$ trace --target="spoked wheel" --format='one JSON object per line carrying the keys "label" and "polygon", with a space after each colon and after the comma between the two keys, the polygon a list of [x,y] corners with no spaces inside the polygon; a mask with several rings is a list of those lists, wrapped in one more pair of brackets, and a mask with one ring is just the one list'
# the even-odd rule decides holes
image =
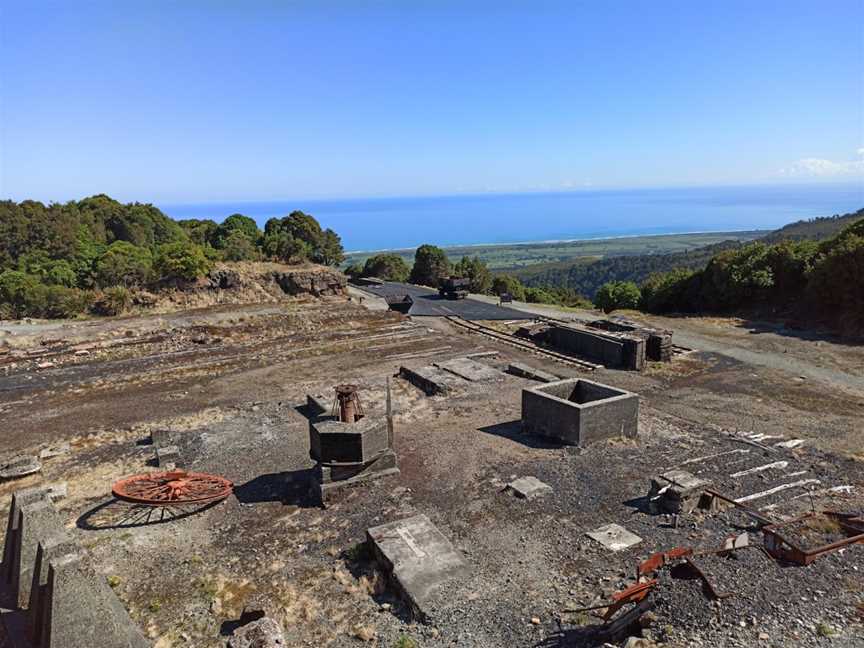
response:
{"label": "spoked wheel", "polygon": [[183,471],[171,471],[169,472],[143,474],[124,479],[114,484],[112,491],[115,497],[126,502],[147,506],[169,506],[189,504],[206,504],[213,503],[226,499],[233,491],[233,483],[219,476],[203,473],[195,473]]}

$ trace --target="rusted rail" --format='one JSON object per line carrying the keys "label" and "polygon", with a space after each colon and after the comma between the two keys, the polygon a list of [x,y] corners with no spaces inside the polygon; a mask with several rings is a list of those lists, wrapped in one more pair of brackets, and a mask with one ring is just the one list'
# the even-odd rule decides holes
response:
{"label": "rusted rail", "polygon": [[446,316],[446,320],[453,324],[469,331],[489,337],[510,345],[554,360],[560,363],[575,366],[587,371],[593,371],[603,366],[580,359],[571,356],[550,350],[513,335],[499,331],[493,328],[472,322],[453,316]]}

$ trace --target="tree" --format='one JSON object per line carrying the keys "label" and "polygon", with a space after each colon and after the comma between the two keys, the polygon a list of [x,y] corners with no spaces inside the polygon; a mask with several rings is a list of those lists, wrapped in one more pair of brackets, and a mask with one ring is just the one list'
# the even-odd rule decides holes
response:
{"label": "tree", "polygon": [[344,268],[343,273],[349,277],[355,279],[361,277],[364,273],[364,266],[356,262],[352,262]]}
{"label": "tree", "polygon": [[246,237],[252,246],[257,244],[261,234],[254,219],[241,214],[233,214],[229,216],[218,226],[213,234],[212,242],[213,246],[220,249],[224,249],[230,236],[235,233],[240,234]]}
{"label": "tree", "polygon": [[700,274],[690,270],[678,268],[666,273],[653,273],[640,285],[641,298],[639,307],[643,310],[656,313],[680,311],[687,312],[697,309],[696,300]]}
{"label": "tree", "polygon": [[140,285],[146,283],[150,277],[152,266],[152,256],[147,248],[139,247],[125,241],[114,241],[95,261],[96,282],[103,287],[118,285],[127,286]]}
{"label": "tree", "polygon": [[212,267],[212,263],[207,257],[202,248],[196,245],[180,243],[172,243],[159,246],[154,267],[160,279],[182,279],[190,281],[207,274]]}
{"label": "tree", "polygon": [[496,295],[500,296],[505,294],[509,294],[517,301],[525,301],[526,298],[525,287],[518,279],[510,275],[498,275],[494,277],[492,285],[492,292]]}
{"label": "tree", "polygon": [[774,284],[773,272],[769,264],[768,255],[769,247],[762,243],[756,242],[737,249],[722,252],[711,259],[703,272],[702,289],[702,299],[704,304],[711,309],[739,308],[765,299]]}
{"label": "tree", "polygon": [[492,276],[485,262],[476,257],[470,259],[464,255],[454,268],[454,273],[459,276],[470,280],[469,290],[474,293],[483,294],[489,293],[492,287]]}
{"label": "tree", "polygon": [[264,236],[262,247],[266,256],[277,261],[285,263],[290,263],[304,260],[311,254],[311,250],[307,244],[296,239],[285,231],[276,229],[272,231]]}
{"label": "tree", "polygon": [[344,249],[341,242],[341,239],[336,232],[329,228],[323,231],[320,247],[317,251],[315,260],[325,265],[332,266],[336,266],[342,263],[345,258]]}
{"label": "tree", "polygon": [[216,233],[219,227],[215,221],[208,219],[190,219],[178,221],[178,223],[193,243],[204,246],[207,245],[214,245]]}
{"label": "tree", "polygon": [[640,289],[633,282],[626,282],[615,281],[604,284],[600,288],[595,296],[594,303],[606,313],[619,309],[634,309],[638,308],[641,297]]}
{"label": "tree", "polygon": [[222,243],[222,255],[224,260],[229,261],[249,261],[259,259],[259,253],[258,249],[248,237],[245,233],[239,230],[234,230],[229,233]]}
{"label": "tree", "polygon": [[390,253],[376,255],[367,259],[362,271],[362,276],[367,277],[375,277],[391,281],[400,282],[404,282],[408,279],[410,272],[408,265],[400,255]]}
{"label": "tree", "polygon": [[420,246],[416,251],[414,264],[410,274],[410,282],[416,284],[437,287],[439,279],[448,276],[450,272],[450,264],[444,251],[440,248],[433,245],[426,244]]}

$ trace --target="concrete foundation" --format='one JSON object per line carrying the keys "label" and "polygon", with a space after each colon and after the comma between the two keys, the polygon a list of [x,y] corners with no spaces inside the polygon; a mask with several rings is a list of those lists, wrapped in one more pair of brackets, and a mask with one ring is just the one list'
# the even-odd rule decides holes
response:
{"label": "concrete foundation", "polygon": [[4,604],[9,607],[20,608],[28,606],[30,590],[38,543],[46,538],[56,535],[62,531],[63,525],[51,503],[51,487],[46,486],[19,490],[13,494],[7,525],[2,565],[0,565],[0,587],[2,587]]}
{"label": "concrete foundation", "polygon": [[621,333],[605,332],[598,329],[591,329],[569,324],[554,324],[545,335],[546,339],[553,347],[562,352],[569,353],[612,368],[640,370],[644,367],[646,356],[646,341],[640,337]]}
{"label": "concrete foundation", "polygon": [[592,328],[613,332],[627,333],[644,339],[646,343],[646,356],[648,360],[668,362],[672,359],[672,331],[651,328],[642,326],[634,322],[622,319],[605,319],[591,322],[587,325]]}
{"label": "concrete foundation", "polygon": [[412,612],[415,618],[422,622],[431,622],[440,585],[446,581],[466,576],[469,571],[469,567],[447,538],[437,529],[424,514],[373,528],[367,531],[367,540],[376,558],[390,577],[393,584]]}
{"label": "concrete foundation", "polygon": [[400,367],[399,376],[416,386],[430,396],[440,394],[448,394],[461,382],[460,378],[433,365],[429,365],[424,367],[416,368]]}
{"label": "concrete foundation", "polygon": [[511,363],[508,367],[508,373],[520,377],[547,383],[556,382],[562,379],[557,376],[529,366],[521,363]]}
{"label": "concrete foundation", "polygon": [[390,424],[387,418],[367,417],[353,423],[346,423],[331,417],[320,417],[310,420],[310,457],[316,461],[314,476],[314,487],[322,503],[326,505],[340,489],[382,477],[399,474],[397,457],[391,448],[391,437]]}
{"label": "concrete foundation", "polygon": [[470,382],[488,382],[502,380],[504,376],[501,372],[489,366],[466,357],[462,358],[456,358],[440,363],[435,363],[434,366],[438,368],[453,374]]}
{"label": "concrete foundation", "polygon": [[64,531],[43,541],[38,544],[28,607],[27,612],[27,635],[33,645],[38,646],[44,645],[46,618],[47,613],[45,606],[48,594],[47,590],[49,566],[50,562],[60,559],[64,556],[77,554],[78,549],[71,537]]}
{"label": "concrete foundation", "polygon": [[87,566],[77,553],[63,555],[49,561],[44,591],[37,604],[40,616],[39,629],[40,642],[34,648],[150,648],[150,644],[130,617],[120,601],[108,586],[104,579]]}
{"label": "concrete foundation", "polygon": [[581,446],[598,440],[615,437],[636,437],[638,430],[638,414],[639,400],[636,394],[584,379],[570,379],[522,390],[522,419],[523,431],[529,434],[553,439],[565,444]]}

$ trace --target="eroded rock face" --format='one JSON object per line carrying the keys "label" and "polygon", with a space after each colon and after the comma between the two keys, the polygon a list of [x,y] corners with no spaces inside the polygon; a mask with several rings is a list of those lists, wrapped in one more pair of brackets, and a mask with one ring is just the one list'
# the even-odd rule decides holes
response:
{"label": "eroded rock face", "polygon": [[337,296],[345,294],[347,283],[346,277],[340,273],[332,272],[288,271],[283,272],[275,271],[271,274],[272,280],[279,285],[282,290],[289,295],[310,294],[317,297],[326,296]]}
{"label": "eroded rock face", "polygon": [[282,648],[287,646],[282,629],[274,620],[265,617],[237,629],[229,640],[227,648]]}

